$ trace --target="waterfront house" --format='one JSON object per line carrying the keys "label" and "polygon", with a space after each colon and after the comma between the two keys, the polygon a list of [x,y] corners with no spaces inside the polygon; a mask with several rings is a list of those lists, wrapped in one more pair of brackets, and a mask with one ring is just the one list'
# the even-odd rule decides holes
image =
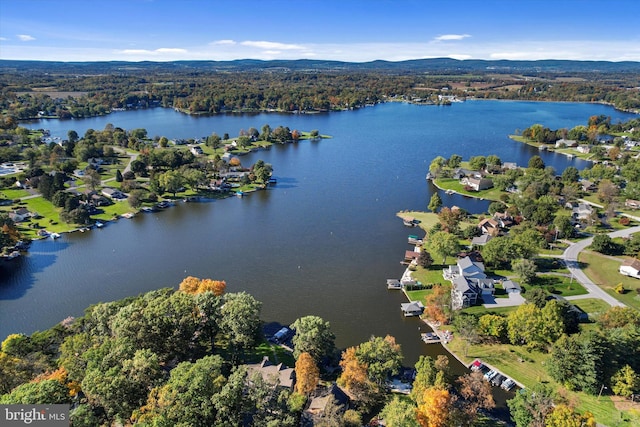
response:
{"label": "waterfront house", "polygon": [[15,223],[17,223],[25,221],[33,216],[33,215],[28,209],[24,208],[20,208],[8,213],[9,218]]}
{"label": "waterfront house", "polygon": [[510,214],[509,214],[505,212],[504,213],[500,212],[496,212],[493,216],[493,219],[498,222],[498,225],[502,228],[508,228],[512,226],[514,221]]}
{"label": "waterfront house", "polygon": [[464,177],[461,182],[462,184],[471,187],[475,191],[479,191],[491,188],[493,187],[493,181],[488,178],[468,178]]}
{"label": "waterfront house", "polygon": [[629,259],[623,262],[619,269],[619,273],[623,275],[636,278],[640,278],[640,260],[633,258],[634,259]]}
{"label": "waterfront house", "polygon": [[401,303],[401,309],[405,317],[418,316],[422,315],[425,307],[422,302],[418,301],[412,301],[408,303]]}
{"label": "waterfront house", "polygon": [[457,260],[456,265],[450,265],[447,269],[443,269],[443,275],[446,280],[451,280],[457,276],[463,276],[467,278],[474,278],[483,279],[487,277],[484,271],[484,266],[483,262],[477,261],[473,261],[468,255]]}
{"label": "waterfront house", "polygon": [[293,368],[289,368],[281,363],[275,365],[270,361],[268,356],[264,356],[262,362],[255,364],[251,364],[247,365],[248,372],[250,377],[252,373],[256,373],[260,375],[266,383],[274,387],[283,387],[291,390],[295,381],[295,371]]}
{"label": "waterfront house", "polygon": [[590,145],[579,145],[576,149],[577,151],[581,153],[586,154],[590,153],[591,147]]}
{"label": "waterfront house", "polygon": [[465,177],[477,178],[481,178],[482,176],[481,172],[477,171],[470,170],[462,168],[457,168],[453,173],[453,178],[459,180]]}
{"label": "waterfront house", "polygon": [[504,162],[502,165],[503,169],[506,170],[513,170],[518,168],[517,163],[513,162]]}
{"label": "waterfront house", "polygon": [[555,148],[575,147],[576,147],[578,146],[578,142],[576,140],[572,140],[560,139],[561,140],[557,140],[555,144]]}
{"label": "waterfront house", "polygon": [[115,200],[123,200],[127,198],[127,195],[118,190],[112,188],[106,187],[107,188],[103,188],[101,192],[105,196]]}

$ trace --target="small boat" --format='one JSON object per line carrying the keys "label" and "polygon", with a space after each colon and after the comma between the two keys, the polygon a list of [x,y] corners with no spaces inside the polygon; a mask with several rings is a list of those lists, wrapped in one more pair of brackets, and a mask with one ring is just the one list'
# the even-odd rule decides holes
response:
{"label": "small boat", "polygon": [[124,218],[130,219],[134,217],[135,215],[135,214],[131,212],[128,212],[121,215]]}
{"label": "small boat", "polygon": [[277,183],[277,179],[275,178],[271,178],[268,180],[268,184],[271,185],[276,185]]}
{"label": "small boat", "polygon": [[427,332],[429,333],[422,333],[421,336],[422,341],[426,343],[427,344],[434,343],[438,343],[440,342],[440,338],[436,333],[432,332]]}
{"label": "small boat", "polygon": [[50,237],[53,239],[57,239],[61,237],[62,236],[58,233],[52,232],[54,233],[50,233]]}
{"label": "small boat", "polygon": [[95,225],[97,228],[101,228],[104,227],[104,223],[100,222],[101,221],[96,221]]}
{"label": "small boat", "polygon": [[451,195],[455,193],[455,191],[450,189],[449,189],[445,191],[446,194]]}
{"label": "small boat", "polygon": [[239,190],[236,192],[236,196],[241,197],[243,197],[245,193]]}
{"label": "small boat", "polygon": [[171,203],[165,200],[156,204],[156,207],[160,209],[165,209],[171,206]]}
{"label": "small boat", "polygon": [[402,289],[402,285],[400,281],[396,279],[387,279],[387,288],[390,289],[397,290]]}

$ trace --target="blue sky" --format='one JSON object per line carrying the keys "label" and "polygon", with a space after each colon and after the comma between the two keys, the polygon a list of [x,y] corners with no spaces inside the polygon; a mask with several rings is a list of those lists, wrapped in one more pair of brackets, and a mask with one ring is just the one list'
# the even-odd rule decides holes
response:
{"label": "blue sky", "polygon": [[438,57],[462,59],[495,59],[530,60],[547,59],[640,61],[640,0],[293,0],[0,0],[0,59],[75,61],[124,60],[133,61],[268,59],[323,59],[359,62],[381,59],[394,61]]}

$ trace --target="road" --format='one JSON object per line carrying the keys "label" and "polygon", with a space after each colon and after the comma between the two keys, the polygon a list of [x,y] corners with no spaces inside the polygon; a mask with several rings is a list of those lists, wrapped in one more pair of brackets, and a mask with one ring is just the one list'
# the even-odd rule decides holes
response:
{"label": "road", "polygon": [[[590,296],[601,299],[613,306],[626,306],[624,304],[608,294],[602,289],[588,278],[579,266],[578,259],[579,253],[592,243],[593,237],[579,241],[569,246],[563,254],[564,261],[573,277],[586,288]],[[640,232],[640,226],[636,226],[625,229],[609,233],[608,234],[611,238],[620,237],[627,237],[636,232]]]}

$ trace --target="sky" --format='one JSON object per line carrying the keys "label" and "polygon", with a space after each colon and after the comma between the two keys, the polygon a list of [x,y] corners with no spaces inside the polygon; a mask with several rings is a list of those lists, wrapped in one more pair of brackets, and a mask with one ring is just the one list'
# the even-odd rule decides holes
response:
{"label": "sky", "polygon": [[131,0],[0,0],[0,59],[58,61],[142,61],[271,59],[313,59],[363,62],[381,59],[392,61],[428,58],[533,60],[550,59],[626,61],[640,61],[640,0]]}

